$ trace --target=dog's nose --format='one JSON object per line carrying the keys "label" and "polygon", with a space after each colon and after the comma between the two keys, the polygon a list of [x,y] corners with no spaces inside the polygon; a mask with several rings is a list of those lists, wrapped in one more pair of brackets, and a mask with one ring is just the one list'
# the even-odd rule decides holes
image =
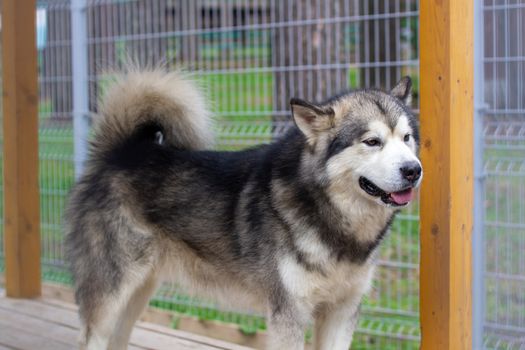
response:
{"label": "dog's nose", "polygon": [[404,163],[400,169],[401,175],[402,173],[403,178],[411,182],[415,182],[420,178],[422,170],[421,166],[416,162],[406,162],[408,163]]}

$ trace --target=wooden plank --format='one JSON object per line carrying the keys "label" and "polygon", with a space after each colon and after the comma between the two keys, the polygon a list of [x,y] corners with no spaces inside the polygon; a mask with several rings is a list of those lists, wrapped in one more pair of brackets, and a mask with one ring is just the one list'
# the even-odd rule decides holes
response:
{"label": "wooden plank", "polygon": [[44,300],[59,300],[71,304],[75,304],[74,292],[71,286],[66,286],[62,284],[45,282],[42,285],[42,296]]}
{"label": "wooden plank", "polygon": [[421,193],[421,238],[420,311],[422,334],[422,350],[447,349],[462,350],[471,348],[471,245],[473,201],[473,2],[461,0],[430,0],[420,2],[420,64],[421,126],[422,144],[421,155],[424,166],[425,176]]}
{"label": "wooden plank", "polygon": [[[78,332],[79,322],[75,311],[64,308],[56,307],[34,300],[5,299],[0,299],[0,318],[8,312],[14,313],[18,313],[17,321],[24,320],[25,325],[32,323],[40,331],[45,330],[45,324],[47,324],[52,338],[56,338],[52,334],[64,332],[68,328],[75,336],[75,342]],[[218,349],[215,347],[197,343],[172,335],[163,334],[151,331],[145,329],[135,328],[132,335],[130,343],[130,349],[172,349],[174,348],[183,350],[198,349]],[[9,324],[4,321],[0,321],[0,325]]]}
{"label": "wooden plank", "polygon": [[212,345],[203,343],[198,343],[172,335],[166,335],[166,334],[148,331],[139,327],[135,327],[131,335],[130,344],[134,344],[134,345],[162,350],[170,350],[174,349],[189,350],[197,349],[206,350],[213,350],[222,349]]}
{"label": "wooden plank", "polygon": [[17,311],[18,313],[45,320],[47,320],[56,324],[78,328],[80,327],[80,322],[76,313],[72,311],[62,310],[49,305],[44,304],[34,300],[25,300],[4,298],[0,298],[0,308],[3,309]]}
{"label": "wooden plank", "polygon": [[[266,332],[263,331],[250,335],[245,334],[240,331],[238,326],[219,322],[198,320],[194,317],[177,315],[177,330],[183,331],[187,334],[204,336],[207,339],[213,339],[216,346],[215,341],[220,340],[227,342],[229,347],[232,347],[231,343],[252,348],[263,348],[266,343]],[[55,305],[76,310],[76,308],[73,304],[73,292],[70,287],[51,283],[44,283],[42,287],[43,302],[51,305]],[[150,307],[146,309],[140,319],[150,325],[161,325],[165,327],[170,327],[173,322],[174,313],[170,311]]]}
{"label": "wooden plank", "polygon": [[[79,331],[77,328],[69,327],[51,322],[35,318],[22,314],[18,314],[14,311],[8,311],[0,308],[0,326],[8,325],[12,327],[26,332],[32,334],[40,335],[48,339],[62,343],[68,344],[70,348],[77,348]],[[148,348],[131,345],[127,349],[134,350],[143,350]],[[0,336],[0,342],[3,340]]]}
{"label": "wooden plank", "polygon": [[[173,338],[178,338],[182,340],[187,340],[193,343],[202,344],[206,346],[210,346],[215,349],[247,350],[253,349],[253,347],[248,347],[231,343],[226,341],[220,340],[213,337],[207,337],[183,330],[177,329],[177,330],[153,323],[139,321],[134,328],[155,333],[166,335]],[[41,305],[47,305],[51,307],[51,309],[56,311],[62,309],[69,312],[73,312],[76,318],[77,307],[72,304],[57,300],[49,299],[41,299],[37,302]],[[39,313],[47,314],[48,312],[41,309]],[[134,332],[138,334],[144,334],[139,331]],[[219,330],[225,330],[222,326]],[[237,328],[235,331],[240,332]],[[62,321],[66,321],[63,318]]]}
{"label": "wooden plank", "polygon": [[11,297],[35,297],[40,295],[41,284],[40,279],[40,253],[38,163],[38,115],[37,55],[35,36],[36,9],[34,0],[2,0],[2,9],[3,114],[4,156],[4,238],[6,287],[7,295]]}
{"label": "wooden plank", "polygon": [[[219,349],[248,350],[248,348],[205,337],[193,335],[188,333],[142,322],[139,322],[133,331],[130,342],[132,347],[141,348],[166,349],[204,349],[215,350]],[[77,314],[76,306],[53,300],[25,300],[4,298],[0,298],[0,317],[7,312],[18,313],[20,317],[33,318],[40,321],[49,323],[50,327],[68,327],[76,332],[80,325]]]}
{"label": "wooden plank", "polygon": [[[196,333],[192,331],[197,326],[189,327],[180,327],[176,329],[169,328],[168,324],[159,325],[151,322],[142,320],[138,322],[134,327],[188,340],[198,343],[201,343],[222,349],[241,350],[247,350],[255,348],[260,348],[264,347],[264,341],[259,341],[255,344],[242,344],[241,342],[251,337],[243,335],[244,338],[232,334],[237,333],[242,334],[237,327],[220,324],[211,321],[203,322],[194,318],[184,317],[181,321],[185,323],[191,321],[195,324],[200,324],[204,328],[209,327],[216,328],[216,331],[203,333]],[[77,307],[72,304],[58,300],[43,298],[40,302],[47,305],[72,311],[77,312]],[[230,333],[230,337],[221,338],[216,336],[220,332],[226,332]],[[171,317],[173,313],[169,311],[160,311],[165,318]],[[149,312],[159,312],[159,310],[152,308]]]}
{"label": "wooden plank", "polygon": [[0,331],[0,342],[6,346],[24,350],[32,350],[36,349],[41,350],[71,350],[71,345],[51,340],[40,335],[30,333],[16,328],[10,325],[1,324]]}
{"label": "wooden plank", "polygon": [[[250,350],[254,348],[241,345],[234,344],[224,341],[207,337],[201,335],[195,334],[188,332],[183,332],[158,325],[150,323],[144,322],[138,322],[137,327],[142,329],[147,330],[154,332],[168,335],[173,336],[191,341],[195,343],[203,344],[209,346],[213,346],[214,349],[244,350]],[[260,348],[264,347],[260,343]]]}
{"label": "wooden plank", "polygon": [[40,335],[46,338],[70,345],[70,347],[74,347],[78,346],[77,340],[78,334],[78,329],[59,325],[39,319],[31,317],[27,315],[17,313],[16,311],[10,310],[0,309],[0,326],[10,326],[12,327],[28,333]]}

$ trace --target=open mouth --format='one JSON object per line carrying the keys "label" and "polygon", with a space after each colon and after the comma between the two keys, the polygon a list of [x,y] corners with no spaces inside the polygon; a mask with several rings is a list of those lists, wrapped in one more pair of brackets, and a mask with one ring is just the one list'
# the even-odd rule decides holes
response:
{"label": "open mouth", "polygon": [[365,177],[359,177],[359,183],[360,187],[367,193],[372,196],[376,197],[380,197],[383,202],[390,205],[395,206],[403,206],[407,204],[412,200],[414,196],[414,192],[412,187],[407,188],[400,191],[388,193],[380,188]]}

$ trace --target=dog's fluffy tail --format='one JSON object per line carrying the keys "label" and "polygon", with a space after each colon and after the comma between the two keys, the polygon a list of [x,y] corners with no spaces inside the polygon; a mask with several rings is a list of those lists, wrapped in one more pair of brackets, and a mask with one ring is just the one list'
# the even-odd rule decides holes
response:
{"label": "dog's fluffy tail", "polygon": [[184,74],[180,72],[167,72],[161,69],[151,69],[147,70],[129,69],[126,73],[118,75],[109,87],[101,101],[97,118],[95,122],[95,131],[91,149],[91,159],[96,161],[116,153],[128,153],[127,157],[132,157],[138,146],[153,143],[163,146],[170,145],[179,149],[194,150],[199,150],[211,147],[213,140],[211,118],[206,106],[205,100],[198,87]]}

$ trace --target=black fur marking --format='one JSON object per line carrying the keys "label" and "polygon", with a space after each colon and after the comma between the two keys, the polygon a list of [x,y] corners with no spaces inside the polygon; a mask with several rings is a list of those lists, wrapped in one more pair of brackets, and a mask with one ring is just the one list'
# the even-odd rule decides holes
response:
{"label": "black fur marking", "polygon": [[419,146],[420,142],[419,125],[418,121],[411,111],[406,106],[406,115],[408,116],[409,124],[412,130],[412,135],[417,145]]}
{"label": "black fur marking", "polygon": [[203,250],[201,245],[195,243],[188,239],[183,239],[185,238],[181,239],[184,244],[186,244],[195,254],[201,258],[206,259],[207,259],[207,253],[204,249]]}
{"label": "black fur marking", "polygon": [[294,250],[296,261],[306,269],[307,271],[312,272],[317,272],[323,275],[326,275],[324,269],[323,271],[322,267],[316,264],[311,263],[307,258],[303,252],[299,250],[294,245]]}
{"label": "black fur marking", "polygon": [[[271,316],[275,316],[279,314],[284,311],[285,307],[288,302],[288,296],[282,285],[278,284],[273,286],[270,290],[270,294],[269,298],[270,300],[269,304],[271,307]],[[276,275],[276,280],[280,280],[279,279]]]}
{"label": "black fur marking", "polygon": [[345,232],[338,224],[340,221],[338,210],[332,206],[328,199],[322,190],[318,190],[313,193],[307,187],[299,187],[294,191],[297,195],[297,204],[301,210],[304,219],[308,222],[311,227],[316,227],[322,242],[328,246],[333,253],[334,257],[339,261],[343,260],[347,260],[354,263],[362,263],[367,260],[372,251],[367,244],[359,242],[354,235],[357,233],[351,232]]}
{"label": "black fur marking", "polygon": [[270,157],[274,159],[273,171],[277,177],[293,181],[299,176],[299,168],[302,156],[302,152],[306,145],[306,140],[303,134],[296,128],[294,128],[287,134],[284,136],[289,144],[284,148],[277,144],[272,146],[268,155]]}
{"label": "black fur marking", "polygon": [[329,145],[326,157],[327,160],[341,152],[353,144],[353,141],[347,139],[340,136],[336,136]]}
{"label": "black fur marking", "polygon": [[230,240],[229,241],[230,246],[234,259],[239,259],[243,257],[243,248],[241,244],[241,238],[237,229],[234,224],[235,220],[234,218],[239,202],[240,193],[236,193],[238,194],[234,197],[229,206],[227,212],[227,218],[228,218],[225,230],[230,234],[226,237]]}
{"label": "black fur marking", "polygon": [[379,233],[374,241],[368,245],[368,255],[370,255],[379,245],[382,241],[389,229],[397,213],[397,210],[388,220],[384,227]]}
{"label": "black fur marking", "polygon": [[336,155],[344,150],[349,147],[359,142],[363,134],[365,134],[368,130],[367,124],[364,122],[353,122],[351,126],[344,126],[330,144],[327,151],[326,160]]}
{"label": "black fur marking", "polygon": [[279,225],[284,229],[286,236],[287,245],[291,251],[291,253],[295,256],[296,262],[303,266],[306,270],[311,272],[315,271],[325,276],[325,273],[321,266],[310,262],[304,254],[303,252],[298,249],[293,238],[293,234],[292,229],[278,210],[272,205],[270,208],[274,216],[278,221]]}
{"label": "black fur marking", "polygon": [[[408,119],[409,125],[412,130],[412,135],[413,135],[417,145],[419,145],[419,127],[418,122],[411,109],[406,105],[398,101],[397,105],[401,108]],[[391,116],[387,118],[388,122],[388,125],[393,132],[400,118]]]}

